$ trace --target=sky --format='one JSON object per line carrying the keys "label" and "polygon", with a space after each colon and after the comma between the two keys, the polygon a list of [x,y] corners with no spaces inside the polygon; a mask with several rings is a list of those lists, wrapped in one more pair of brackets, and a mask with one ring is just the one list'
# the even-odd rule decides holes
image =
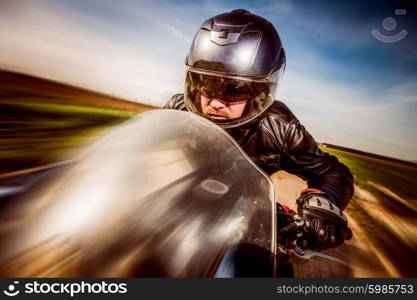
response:
{"label": "sky", "polygon": [[[287,55],[286,71],[279,87],[278,99],[287,104],[318,142],[325,142],[402,159],[417,161],[417,13],[412,1],[334,1],[248,0],[232,1],[208,0],[198,1],[130,0],[111,1],[107,0],[0,0],[0,68],[35,75],[110,94],[129,100],[161,106],[174,94],[183,92],[184,74],[184,61],[194,35],[202,23],[212,16],[238,8],[244,8],[269,20],[278,31]],[[388,37],[407,33],[401,40],[389,43],[376,39],[372,33],[373,29]]]}

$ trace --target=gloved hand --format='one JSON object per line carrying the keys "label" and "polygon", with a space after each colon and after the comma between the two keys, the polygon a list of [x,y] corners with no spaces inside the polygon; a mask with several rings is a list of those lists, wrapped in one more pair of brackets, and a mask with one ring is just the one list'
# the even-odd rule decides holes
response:
{"label": "gloved hand", "polygon": [[298,215],[304,220],[303,235],[297,242],[299,246],[305,249],[307,248],[320,251],[329,248],[333,248],[341,245],[344,241],[352,238],[352,233],[348,226],[347,218],[340,209],[329,200],[324,192],[314,189],[305,189],[297,200],[298,210]]}

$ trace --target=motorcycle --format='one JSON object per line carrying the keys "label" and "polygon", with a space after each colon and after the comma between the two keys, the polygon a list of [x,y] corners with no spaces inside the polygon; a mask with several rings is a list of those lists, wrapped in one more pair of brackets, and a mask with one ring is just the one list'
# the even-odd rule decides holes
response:
{"label": "motorcycle", "polygon": [[143,113],[117,127],[89,147],[75,159],[75,163],[63,172],[38,185],[37,189],[25,193],[1,221],[0,248],[0,276],[5,277],[236,277],[289,277],[294,276],[291,257],[295,256],[307,259],[319,256],[344,264],[343,261],[296,246],[296,241],[302,234],[303,221],[292,211],[276,203],[273,184],[270,178],[252,161],[226,132],[208,120],[186,112],[167,110],[157,110]]}

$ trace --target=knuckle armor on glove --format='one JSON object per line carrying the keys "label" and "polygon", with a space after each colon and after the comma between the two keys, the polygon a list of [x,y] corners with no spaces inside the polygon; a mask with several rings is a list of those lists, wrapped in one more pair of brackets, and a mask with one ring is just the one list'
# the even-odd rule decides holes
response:
{"label": "knuckle armor on glove", "polygon": [[298,209],[298,213],[305,223],[304,228],[304,237],[300,242],[302,247],[307,248],[322,250],[329,248],[336,247],[342,244],[345,239],[351,239],[351,234],[346,217],[341,210],[326,197],[324,192],[307,192],[309,193],[304,193],[297,199]]}

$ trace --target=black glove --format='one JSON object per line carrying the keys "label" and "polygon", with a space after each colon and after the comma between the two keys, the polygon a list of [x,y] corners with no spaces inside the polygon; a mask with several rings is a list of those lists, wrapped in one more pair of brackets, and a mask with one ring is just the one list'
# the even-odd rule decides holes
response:
{"label": "black glove", "polygon": [[341,245],[344,241],[352,238],[352,233],[348,226],[347,218],[346,217],[341,210],[328,199],[325,193],[318,190],[307,189],[307,191],[302,192],[301,196],[297,199],[298,211],[299,216],[304,220],[303,233],[302,237],[297,242],[300,247],[307,248],[320,251],[329,248],[333,248]]}

